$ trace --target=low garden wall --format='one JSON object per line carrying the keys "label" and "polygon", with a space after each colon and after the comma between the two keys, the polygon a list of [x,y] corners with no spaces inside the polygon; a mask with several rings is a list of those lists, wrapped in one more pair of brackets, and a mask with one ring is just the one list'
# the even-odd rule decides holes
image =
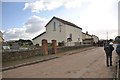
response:
{"label": "low garden wall", "polygon": [[64,52],[72,50],[74,50],[87,47],[91,47],[93,45],[81,45],[79,46],[68,46],[58,47],[57,50],[58,53]]}
{"label": "low garden wall", "polygon": [[[9,51],[11,52],[7,51],[2,53],[2,61],[4,62],[5,61],[9,61],[23,59],[35,56],[43,56],[44,54],[42,50],[42,48],[38,48],[40,49],[29,50],[23,51]],[[79,46],[69,46],[57,47],[57,53],[66,52],[67,51],[74,50],[87,47],[91,47],[93,45],[83,45]],[[48,48],[48,55],[52,54],[52,48]]]}
{"label": "low garden wall", "polygon": [[43,49],[36,49],[34,50],[19,51],[9,51],[11,52],[7,51],[2,53],[2,61],[4,62],[5,61],[9,61],[21,59],[27,58],[35,56],[42,56],[43,55],[42,50]]}

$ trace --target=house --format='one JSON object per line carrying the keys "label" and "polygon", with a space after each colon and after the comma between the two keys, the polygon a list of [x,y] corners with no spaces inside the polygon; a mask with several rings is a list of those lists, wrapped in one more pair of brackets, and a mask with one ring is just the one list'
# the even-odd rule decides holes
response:
{"label": "house", "polygon": [[93,38],[87,38],[83,40],[83,44],[93,44]]}
{"label": "house", "polygon": [[90,33],[89,35],[87,30],[86,33],[82,32],[82,36],[83,44],[92,44],[93,42],[93,38],[92,40]]}
{"label": "house", "polygon": [[95,44],[99,42],[99,38],[95,35],[92,35],[93,41]]}
{"label": "house", "polygon": [[93,37],[89,34],[88,35],[88,31],[86,31],[86,37],[84,38],[88,38],[86,39],[91,38]]}
{"label": "house", "polygon": [[86,33],[82,32],[82,36],[83,44],[91,44],[96,43],[94,44],[98,43],[99,39],[96,35],[92,35],[88,34],[88,30]]}
{"label": "house", "polygon": [[81,28],[78,26],[70,22],[64,20],[57,17],[54,17],[46,24],[45,29],[46,27],[46,31],[32,39],[34,45],[39,44],[41,47],[41,42],[44,38],[45,39],[49,42],[47,43],[51,43],[51,40],[57,40],[57,46],[58,45],[59,45],[58,43],[64,43],[65,46],[72,46],[77,45],[81,43],[82,43],[82,28]]}
{"label": "house", "polygon": [[85,40],[86,38],[86,33],[82,32],[82,40]]}
{"label": "house", "polygon": [[0,30],[0,44],[4,41],[3,36],[3,34]]}

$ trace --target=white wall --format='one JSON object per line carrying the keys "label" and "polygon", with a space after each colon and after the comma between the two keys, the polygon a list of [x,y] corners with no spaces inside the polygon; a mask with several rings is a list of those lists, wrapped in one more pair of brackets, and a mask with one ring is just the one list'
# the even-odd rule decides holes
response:
{"label": "white wall", "polygon": [[47,36],[46,33],[42,35],[41,36],[36,38],[37,39],[32,40],[32,41],[34,45],[39,44],[41,46],[42,45],[42,41],[43,39],[47,39],[46,36]]}
{"label": "white wall", "polygon": [[[41,36],[38,38],[34,40],[33,39],[33,44],[39,43],[40,46],[41,44],[42,39],[47,39],[48,43],[51,43],[51,40],[57,40],[57,42],[60,42],[65,41],[65,28],[64,24],[55,19],[54,19],[47,25],[46,29],[46,33]],[[56,24],[56,29],[54,32],[54,20]],[[60,30],[60,26],[59,26],[61,23],[61,33]]]}
{"label": "white wall", "polygon": [[[47,32],[46,30],[48,42],[51,42],[51,40],[57,40],[57,42],[60,42],[65,41],[65,28],[64,24],[55,19],[54,18],[51,22],[51,24],[50,22],[46,28]],[[56,24],[56,30],[54,32],[54,21]],[[61,33],[60,30],[60,26],[58,25],[61,25]]]}
{"label": "white wall", "polygon": [[[75,45],[74,44],[74,42],[82,42],[82,30],[78,28],[68,25],[65,25],[66,29],[66,43],[67,41],[67,37],[68,39],[71,33],[72,35],[72,41],[71,46]],[[80,38],[80,40],[77,39]]]}

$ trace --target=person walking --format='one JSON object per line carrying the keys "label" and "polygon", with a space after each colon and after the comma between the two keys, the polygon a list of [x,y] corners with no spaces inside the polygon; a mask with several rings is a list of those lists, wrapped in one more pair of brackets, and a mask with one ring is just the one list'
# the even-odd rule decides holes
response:
{"label": "person walking", "polygon": [[108,42],[107,42],[104,47],[104,48],[106,55],[106,61],[107,67],[112,66],[112,52],[114,49],[112,42],[110,45]]}
{"label": "person walking", "polygon": [[116,48],[116,53],[118,54],[119,62],[119,70],[120,68],[120,42],[118,42],[118,44]]}

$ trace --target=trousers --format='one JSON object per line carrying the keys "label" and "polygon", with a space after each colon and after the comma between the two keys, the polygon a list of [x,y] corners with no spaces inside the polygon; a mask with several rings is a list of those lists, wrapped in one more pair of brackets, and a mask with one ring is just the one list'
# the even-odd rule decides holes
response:
{"label": "trousers", "polygon": [[107,55],[106,53],[106,62],[107,66],[111,65],[112,67],[112,55]]}

